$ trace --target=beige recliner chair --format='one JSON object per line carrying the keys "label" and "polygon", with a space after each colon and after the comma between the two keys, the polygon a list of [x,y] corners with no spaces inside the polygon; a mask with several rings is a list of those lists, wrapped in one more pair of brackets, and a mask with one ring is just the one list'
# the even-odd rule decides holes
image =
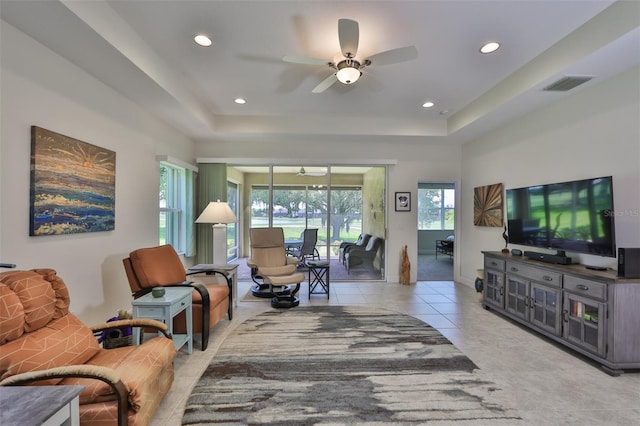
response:
{"label": "beige recliner chair", "polygon": [[[296,295],[300,288],[300,284],[305,278],[304,274],[297,271],[298,258],[286,255],[284,240],[284,233],[282,228],[250,228],[251,258],[246,262],[252,272],[252,278],[256,284],[252,289],[252,295],[259,297],[270,297],[272,306],[282,308],[294,307],[300,303]],[[295,283],[295,288],[291,288]]]}

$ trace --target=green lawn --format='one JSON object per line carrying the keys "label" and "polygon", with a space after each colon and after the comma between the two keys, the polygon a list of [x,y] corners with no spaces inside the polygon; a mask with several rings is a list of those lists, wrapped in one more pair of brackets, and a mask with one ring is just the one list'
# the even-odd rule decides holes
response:
{"label": "green lawn", "polygon": [[[320,218],[315,218],[309,219],[305,227],[305,218],[298,218],[276,217],[273,223],[273,227],[282,227],[286,240],[299,238],[306,227],[318,229],[318,240],[323,242],[327,240],[327,228],[322,226],[322,222]],[[340,241],[356,241],[361,232],[361,221],[351,223],[349,233],[343,228],[340,233]],[[263,217],[253,217],[251,221],[252,227],[266,227],[268,224],[268,219]]]}
{"label": "green lawn", "polygon": [[[305,218],[275,217],[273,227],[282,227],[285,235],[285,240],[299,239],[305,228]],[[355,221],[350,224],[350,228],[348,233],[343,227],[340,232],[340,240],[332,242],[331,249],[333,255],[337,255],[339,244],[344,241],[355,242],[361,233],[361,221]],[[318,228],[318,248],[323,258],[327,239],[327,227],[322,227],[322,220],[319,218],[313,218],[308,220],[308,228]],[[166,216],[161,214],[160,216],[159,245],[166,244]],[[268,219],[263,217],[251,217],[251,223],[253,227],[266,227],[268,224]]]}

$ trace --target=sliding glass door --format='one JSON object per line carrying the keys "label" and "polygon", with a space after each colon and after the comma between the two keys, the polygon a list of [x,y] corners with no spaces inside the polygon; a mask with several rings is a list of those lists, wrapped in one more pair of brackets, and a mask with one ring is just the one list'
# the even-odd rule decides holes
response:
{"label": "sliding glass door", "polygon": [[[229,174],[240,176],[243,183],[240,197],[246,201],[244,212],[246,217],[242,220],[247,232],[249,227],[283,227],[286,241],[300,240],[304,229],[311,228],[319,230],[316,248],[321,259],[334,261],[338,264],[340,243],[355,242],[362,233],[375,235],[384,241],[386,231],[385,203],[386,195],[386,166],[380,166],[274,166],[251,166],[233,165]],[[384,243],[376,253],[364,255],[349,279],[384,279]],[[335,273],[347,273],[344,265],[339,265]],[[332,272],[332,280],[337,275]]]}

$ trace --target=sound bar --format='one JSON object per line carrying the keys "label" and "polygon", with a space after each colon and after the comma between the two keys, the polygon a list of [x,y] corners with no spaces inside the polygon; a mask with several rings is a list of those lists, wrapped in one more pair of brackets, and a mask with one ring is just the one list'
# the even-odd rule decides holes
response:
{"label": "sound bar", "polygon": [[524,256],[533,260],[537,260],[543,262],[556,264],[567,265],[571,265],[572,261],[571,257],[554,255],[550,254],[543,253],[531,251],[524,251]]}

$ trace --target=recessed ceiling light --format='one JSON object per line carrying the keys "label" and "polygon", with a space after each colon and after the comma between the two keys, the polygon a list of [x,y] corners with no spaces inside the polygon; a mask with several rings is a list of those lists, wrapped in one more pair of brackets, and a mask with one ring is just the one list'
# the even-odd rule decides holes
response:
{"label": "recessed ceiling light", "polygon": [[425,101],[427,102],[423,103],[422,107],[426,108],[430,108],[436,105],[435,104],[435,103],[431,101]]}
{"label": "recessed ceiling light", "polygon": [[246,102],[246,100],[242,98],[237,98],[233,100],[235,101],[234,102],[238,104],[245,104]]}
{"label": "recessed ceiling light", "polygon": [[480,52],[484,54],[492,53],[499,49],[500,45],[499,43],[495,42],[489,42],[484,45],[480,48]]}
{"label": "recessed ceiling light", "polygon": [[194,42],[199,45],[204,47],[208,47],[212,45],[212,41],[211,38],[206,35],[202,34],[198,34],[194,36]]}

